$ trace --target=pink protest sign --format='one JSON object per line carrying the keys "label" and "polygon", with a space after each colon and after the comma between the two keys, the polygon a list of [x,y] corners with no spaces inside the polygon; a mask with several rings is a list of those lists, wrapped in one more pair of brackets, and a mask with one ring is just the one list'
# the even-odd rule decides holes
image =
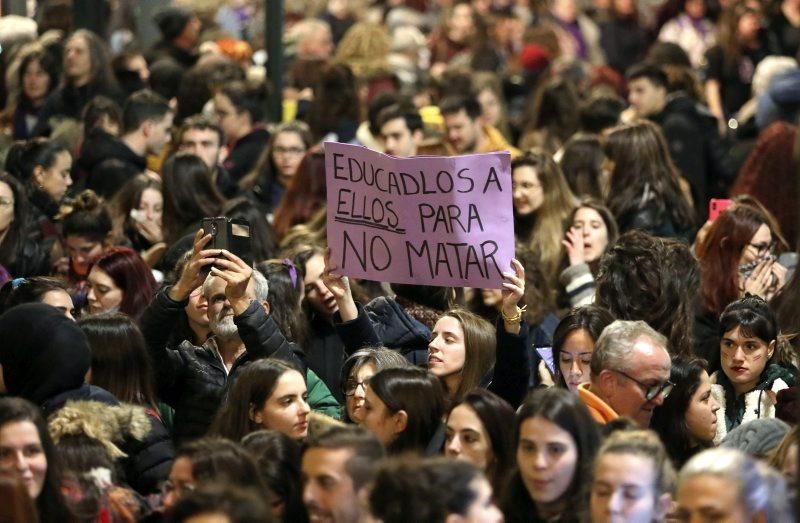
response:
{"label": "pink protest sign", "polygon": [[325,142],[327,188],[327,235],[333,261],[344,275],[386,282],[483,288],[501,288],[501,272],[510,270],[510,262],[514,255],[514,241],[510,162],[510,154],[506,152],[448,157],[423,156],[408,158],[396,158],[354,145]]}

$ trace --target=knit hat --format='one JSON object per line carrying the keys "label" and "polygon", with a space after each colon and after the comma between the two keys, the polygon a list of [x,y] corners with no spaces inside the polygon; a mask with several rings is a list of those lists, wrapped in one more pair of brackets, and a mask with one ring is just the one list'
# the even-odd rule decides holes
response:
{"label": "knit hat", "polygon": [[178,6],[170,6],[161,10],[154,16],[154,20],[162,34],[163,38],[169,42],[181,34],[188,23],[194,15],[188,9]]}
{"label": "knit hat", "polygon": [[755,457],[765,457],[778,446],[790,428],[785,422],[774,418],[763,418],[750,421],[730,431],[720,444],[721,447],[734,448],[745,452]]}
{"label": "knit hat", "polygon": [[80,388],[91,363],[91,353],[86,336],[76,323],[65,316],[61,311],[49,305],[38,303],[30,303],[13,307],[0,317],[0,363],[5,384],[9,394],[22,397],[38,405],[59,394]]}
{"label": "knit hat", "polygon": [[549,66],[552,60],[551,54],[544,47],[534,44],[528,44],[521,50],[519,57],[519,61],[523,68],[528,72],[539,72]]}

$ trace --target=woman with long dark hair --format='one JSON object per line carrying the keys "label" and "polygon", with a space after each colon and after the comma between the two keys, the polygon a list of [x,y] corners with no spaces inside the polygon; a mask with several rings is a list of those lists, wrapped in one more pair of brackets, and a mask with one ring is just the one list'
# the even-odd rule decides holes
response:
{"label": "woman with long dark hair", "polygon": [[0,263],[12,278],[23,277],[39,276],[48,274],[50,270],[49,255],[44,246],[34,241],[28,236],[29,222],[29,204],[24,187],[18,180],[5,173],[0,173]]}
{"label": "woman with long dark hair", "polygon": [[281,124],[276,128],[271,136],[269,144],[260,157],[253,170],[240,181],[240,187],[252,189],[257,199],[270,215],[276,209],[298,171],[301,161],[312,144],[310,129],[304,122],[292,121]]}
{"label": "woman with long dark hair", "polygon": [[15,60],[17,68],[16,80],[18,92],[18,99],[11,115],[12,123],[12,135],[15,140],[25,140],[32,137],[33,130],[38,122],[39,114],[48,96],[58,86],[60,73],[60,66],[54,53],[49,51],[36,42],[22,48]]}
{"label": "woman with long dark hair", "polygon": [[681,238],[686,239],[694,224],[694,212],[681,187],[679,172],[672,161],[663,134],[656,124],[645,121],[617,127],[608,134],[605,149],[606,157],[612,164],[609,193],[607,205],[615,217],[621,233],[634,229],[640,229],[655,236]]}
{"label": "woman with long dark hair", "polygon": [[219,215],[225,200],[215,186],[209,169],[199,156],[189,153],[178,153],[168,158],[164,164],[162,173],[164,206],[163,211],[164,237],[169,246],[188,235],[193,235],[197,230],[203,217],[211,217]]}
{"label": "woman with long dark hair", "polygon": [[35,501],[40,521],[73,521],[61,494],[61,476],[53,444],[44,419],[36,406],[21,398],[7,397],[0,400],[0,468],[16,471],[23,479],[28,495]]}
{"label": "woman with long dark hair", "polygon": [[515,412],[507,402],[485,389],[476,388],[466,394],[462,402],[452,407],[447,416],[444,452],[446,456],[470,462],[481,470],[492,485],[495,492],[499,493],[504,486],[507,474],[514,463],[512,425]]}
{"label": "woman with long dark hair", "polygon": [[226,403],[221,408],[208,434],[225,437],[234,441],[238,441],[251,432],[261,429],[277,430],[294,439],[300,440],[306,437],[308,430],[308,416],[310,408],[307,402],[307,390],[304,376],[293,366],[281,360],[271,359],[262,359],[246,365],[232,387]]}
{"label": "woman with long dark hair", "polygon": [[540,522],[556,520],[563,522],[579,521],[583,511],[587,508],[584,489],[591,476],[591,464],[600,442],[598,429],[588,410],[576,395],[564,389],[552,388],[534,391],[516,412],[515,430],[517,466],[509,481],[502,505],[507,522]]}
{"label": "woman with long dark hair", "polygon": [[655,408],[650,426],[660,437],[676,469],[680,469],[694,454],[712,446],[716,431],[717,419],[716,414],[720,406],[711,393],[711,383],[707,370],[707,363],[701,359],[674,358],[672,362],[670,380],[674,385],[672,392],[666,397],[661,405]]}
{"label": "woman with long dark hair", "polygon": [[580,384],[590,382],[590,367],[592,355],[597,340],[605,327],[614,321],[613,316],[604,308],[592,305],[572,309],[561,321],[554,332],[552,348],[555,365],[554,379],[556,386],[564,387],[577,394],[577,388]]}
{"label": "woman with long dark hair", "polygon": [[379,372],[370,378],[364,405],[365,414],[362,426],[376,435],[391,454],[410,452],[429,455],[437,453],[440,447],[440,440],[435,437],[441,430],[442,418],[445,413],[445,399],[444,390],[439,380],[430,372],[417,368],[390,368]]}
{"label": "woman with long dark hair", "polygon": [[57,237],[56,223],[60,205],[68,189],[73,184],[70,172],[72,165],[72,157],[67,147],[58,141],[40,138],[16,143],[8,151],[5,166],[8,171],[25,185],[28,191],[32,222],[38,226],[35,236],[47,240]]}

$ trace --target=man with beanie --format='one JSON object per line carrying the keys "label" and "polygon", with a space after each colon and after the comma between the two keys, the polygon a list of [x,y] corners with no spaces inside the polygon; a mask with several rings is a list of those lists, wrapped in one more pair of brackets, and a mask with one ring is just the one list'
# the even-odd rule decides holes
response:
{"label": "man with beanie", "polygon": [[149,65],[163,58],[169,58],[185,69],[191,68],[198,61],[198,55],[196,49],[199,39],[202,24],[197,16],[186,8],[178,6],[168,6],[157,13],[154,20],[162,35],[162,39],[156,43],[146,55]]}

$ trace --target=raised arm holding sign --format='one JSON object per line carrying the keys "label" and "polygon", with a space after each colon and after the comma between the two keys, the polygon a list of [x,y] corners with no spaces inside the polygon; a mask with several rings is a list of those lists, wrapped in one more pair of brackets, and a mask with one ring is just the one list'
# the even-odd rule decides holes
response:
{"label": "raised arm holding sign", "polygon": [[328,199],[327,233],[332,260],[341,274],[360,278],[397,283],[486,288],[502,288],[503,272],[509,271],[514,253],[514,240],[510,164],[510,156],[507,152],[448,157],[394,158],[359,146],[327,142],[325,146]]}

